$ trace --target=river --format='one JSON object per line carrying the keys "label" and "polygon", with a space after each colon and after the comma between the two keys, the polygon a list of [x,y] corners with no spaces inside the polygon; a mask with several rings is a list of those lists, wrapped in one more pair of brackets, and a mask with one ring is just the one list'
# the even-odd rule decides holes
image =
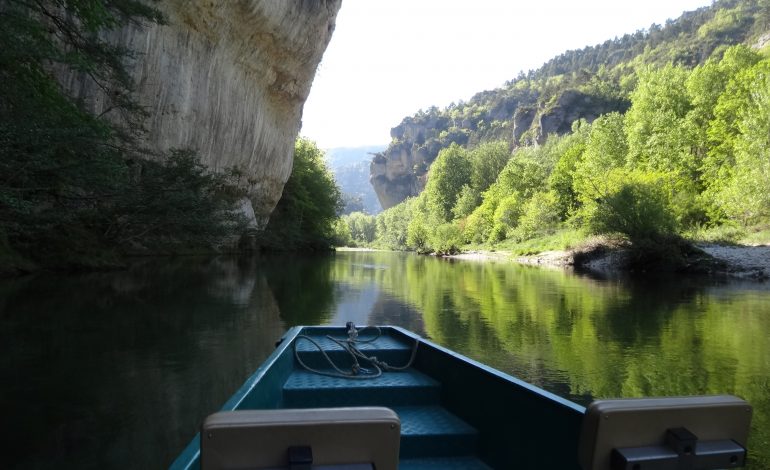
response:
{"label": "river", "polygon": [[0,444],[4,468],[165,468],[195,434],[205,415],[217,410],[272,350],[274,343],[289,326],[303,324],[392,324],[406,327],[438,343],[584,405],[593,398],[733,393],[750,401],[755,408],[750,443],[751,469],[770,469],[770,284],[753,282],[659,277],[643,280],[603,279],[568,272],[496,262],[451,261],[389,252],[340,252],[316,257],[266,256],[250,260],[187,258],[138,262],[126,271],[72,275],[45,275],[0,281]]}

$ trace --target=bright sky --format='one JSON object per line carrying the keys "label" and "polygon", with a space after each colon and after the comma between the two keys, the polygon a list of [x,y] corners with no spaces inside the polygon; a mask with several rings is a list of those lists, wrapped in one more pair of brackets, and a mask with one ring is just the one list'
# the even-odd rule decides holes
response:
{"label": "bright sky", "polygon": [[649,27],[652,23],[663,24],[670,18],[677,18],[681,13],[711,4],[709,0],[476,0],[343,0],[332,39],[320,66],[304,109],[302,134],[325,148],[386,144],[390,141],[390,129],[400,123],[403,118],[434,105],[442,108],[453,102],[470,99],[477,92],[502,86],[504,82],[515,78],[519,72],[537,68],[551,58],[567,50],[578,49]]}

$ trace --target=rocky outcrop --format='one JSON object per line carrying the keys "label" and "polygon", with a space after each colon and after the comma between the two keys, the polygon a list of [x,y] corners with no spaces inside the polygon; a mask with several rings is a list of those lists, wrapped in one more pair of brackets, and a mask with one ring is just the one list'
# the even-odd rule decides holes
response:
{"label": "rocky outcrop", "polygon": [[391,129],[392,142],[385,151],[376,154],[370,165],[370,181],[383,209],[387,209],[401,202],[408,197],[418,195],[425,187],[428,169],[442,148],[449,146],[453,142],[464,146],[468,141],[468,133],[463,130],[454,130],[452,121],[445,116],[437,115],[438,110],[434,108],[426,112],[422,112],[414,118],[407,118],[399,125]]}
{"label": "rocky outcrop", "polygon": [[[626,101],[608,99],[569,89],[556,96],[546,105],[543,97],[535,93],[516,99],[507,96],[499,100],[493,105],[485,107],[485,111],[466,113],[472,116],[454,120],[448,118],[449,108],[442,113],[434,109],[406,119],[391,130],[392,142],[386,150],[376,155],[370,166],[370,181],[384,209],[394,206],[408,197],[417,196],[424,188],[427,181],[429,167],[440,151],[453,143],[461,145],[473,144],[483,139],[494,140],[508,140],[514,146],[543,144],[550,134],[562,135],[570,132],[574,121],[581,119],[591,122],[599,116],[612,111],[625,111],[629,105]],[[498,126],[493,128],[490,124],[496,122]]]}
{"label": "rocky outcrop", "polygon": [[[292,167],[294,142],[300,128],[303,105],[309,93],[316,69],[333,31],[341,0],[249,0],[218,2],[198,0],[165,0],[156,4],[167,18],[167,25],[129,26],[115,33],[114,41],[138,53],[130,68],[137,86],[136,99],[148,112],[146,142],[151,149],[190,148],[198,150],[204,164],[214,169],[237,167],[245,174],[257,226],[263,226],[279,199]],[[108,103],[94,88],[78,82],[77,77],[70,77],[69,86],[90,103],[97,115],[108,110]]]}
{"label": "rocky outcrop", "polygon": [[516,110],[513,117],[513,142],[520,143],[523,136],[530,128],[534,120],[537,110],[533,107],[526,106],[528,107],[522,107]]}
{"label": "rocky outcrop", "polygon": [[600,115],[614,111],[624,112],[629,104],[620,101],[597,97],[574,90],[567,90],[558,97],[555,104],[538,114],[537,143],[541,145],[550,134],[562,135],[570,132],[574,122],[581,119],[592,122]]}
{"label": "rocky outcrop", "polygon": [[385,151],[375,155],[370,165],[370,180],[382,208],[387,209],[401,202],[408,197],[418,194],[424,189],[427,175],[427,169],[431,160],[424,149],[417,148],[413,150],[413,145],[404,143],[404,145],[392,145]]}

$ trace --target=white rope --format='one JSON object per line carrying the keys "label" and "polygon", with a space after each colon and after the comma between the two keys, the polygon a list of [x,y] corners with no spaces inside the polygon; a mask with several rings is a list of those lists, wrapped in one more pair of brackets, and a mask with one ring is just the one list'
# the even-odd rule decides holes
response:
{"label": "white rope", "polygon": [[[411,367],[415,359],[419,341],[415,340],[409,361],[403,366],[391,366],[386,361],[381,361],[375,356],[367,356],[356,345],[372,343],[382,336],[381,328],[374,326],[368,326],[357,330],[352,323],[348,323],[348,339],[333,338],[330,334],[325,337],[338,345],[349,354],[353,362],[350,371],[344,370],[337,366],[320,344],[314,339],[306,335],[298,335],[295,339],[293,344],[295,357],[300,365],[305,369],[316,374],[333,377],[359,380],[364,379],[373,379],[381,376],[384,371],[401,371]],[[311,368],[301,359],[297,345],[300,339],[308,341],[318,349],[329,364],[337,372],[325,371]],[[359,338],[359,334],[369,328],[377,329],[377,334],[372,338],[364,340]],[[373,367],[374,371],[361,367],[359,359],[366,361]]]}

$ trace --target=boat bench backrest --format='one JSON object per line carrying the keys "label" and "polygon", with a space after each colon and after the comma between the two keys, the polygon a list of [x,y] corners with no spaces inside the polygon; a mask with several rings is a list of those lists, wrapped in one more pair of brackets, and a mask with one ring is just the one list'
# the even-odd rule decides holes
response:
{"label": "boat bench backrest", "polygon": [[[400,420],[394,411],[380,407],[357,407],[353,408],[330,408],[263,410],[247,410],[216,413],[205,419],[200,435],[201,461],[201,470],[214,470],[240,468],[263,469],[290,468],[289,449],[312,453],[312,466],[294,462],[294,468],[369,468],[373,465],[378,470],[397,470],[398,464],[400,433]],[[299,459],[307,461],[301,454]]]}
{"label": "boat bench backrest", "polygon": [[732,395],[604,400],[595,401],[587,408],[580,439],[579,460],[583,470],[601,470],[630,469],[651,470],[669,468],[723,469],[740,467],[744,464],[752,411],[751,406],[743,400]]}

